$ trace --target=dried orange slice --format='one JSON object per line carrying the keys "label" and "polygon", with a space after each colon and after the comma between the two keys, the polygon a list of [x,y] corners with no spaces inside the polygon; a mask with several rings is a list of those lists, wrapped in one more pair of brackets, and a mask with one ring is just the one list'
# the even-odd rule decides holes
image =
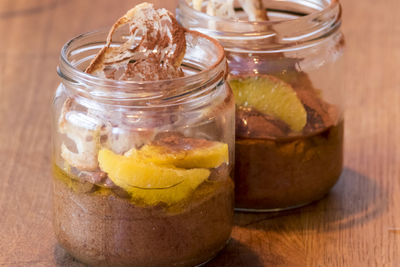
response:
{"label": "dried orange slice", "polygon": [[[125,15],[118,19],[111,28],[107,37],[106,45],[101,49],[86,69],[86,72],[99,77],[120,80],[125,80],[144,81],[170,79],[184,76],[180,67],[186,50],[186,39],[185,34],[186,30],[179,24],[171,12],[165,9],[155,9],[152,3],[142,3],[129,10]],[[126,37],[126,41],[122,44],[118,46],[112,45],[112,39],[117,30],[122,29],[125,24],[129,30],[125,31]],[[136,40],[140,37],[140,41]]]}

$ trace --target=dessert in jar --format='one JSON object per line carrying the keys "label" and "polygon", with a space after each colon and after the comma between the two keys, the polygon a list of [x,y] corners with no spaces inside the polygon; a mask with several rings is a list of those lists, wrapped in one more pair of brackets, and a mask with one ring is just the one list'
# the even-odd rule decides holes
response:
{"label": "dessert in jar", "polygon": [[226,61],[223,48],[217,41],[197,32],[189,31],[180,26],[170,12],[164,9],[154,9],[152,4],[143,3],[130,10],[114,24],[109,33],[101,31],[84,34],[68,42],[62,49],[59,70],[62,81],[56,92],[53,105],[54,119],[53,139],[54,181],[54,229],[59,243],[74,257],[85,263],[96,266],[193,266],[207,261],[223,248],[229,239],[232,225],[234,188],[230,175],[234,153],[234,116],[235,108],[232,91],[226,81]]}
{"label": "dessert in jar", "polygon": [[196,0],[190,1],[180,0],[177,11],[178,19],[184,27],[202,32],[219,40],[224,47],[230,70],[229,81],[235,97],[236,107],[236,146],[234,179],[235,183],[235,206],[238,210],[253,211],[275,211],[298,207],[322,198],[336,183],[342,171],[343,143],[343,117],[341,95],[342,90],[340,60],[344,47],[344,37],[340,31],[341,19],[341,7],[337,0],[319,1],[303,0],[299,1],[277,0],[262,1],[258,0],[221,1],[217,0]]}

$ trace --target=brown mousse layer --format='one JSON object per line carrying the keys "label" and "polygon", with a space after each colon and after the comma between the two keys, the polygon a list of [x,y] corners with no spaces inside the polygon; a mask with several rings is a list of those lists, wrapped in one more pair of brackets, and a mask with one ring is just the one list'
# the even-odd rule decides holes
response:
{"label": "brown mousse layer", "polygon": [[[96,266],[193,266],[206,261],[211,258],[224,247],[230,236],[233,213],[233,183],[225,172],[215,171],[213,181],[207,181],[197,188],[190,198],[171,207],[160,205],[151,207],[140,206],[130,201],[129,195],[124,196],[110,189],[85,187],[85,182],[71,180],[60,168],[55,167],[54,176],[54,227],[58,241],[71,255],[84,262]],[[84,189],[90,188],[90,192]]]}
{"label": "brown mousse layer", "polygon": [[255,139],[237,138],[236,143],[235,184],[235,196],[236,208],[265,210],[272,209],[284,209],[303,205],[322,198],[336,182],[341,174],[343,161],[343,121],[336,126],[332,126],[324,131],[312,136],[301,137],[286,141],[262,139]]}

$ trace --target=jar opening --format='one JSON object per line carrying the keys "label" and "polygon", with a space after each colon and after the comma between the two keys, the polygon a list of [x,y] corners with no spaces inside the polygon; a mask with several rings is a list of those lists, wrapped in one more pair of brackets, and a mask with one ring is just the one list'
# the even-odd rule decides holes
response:
{"label": "jar opening", "polygon": [[[108,31],[105,29],[83,34],[72,39],[64,45],[61,51],[60,62],[58,69],[58,73],[63,80],[63,84],[76,91],[81,95],[92,98],[108,100],[126,100],[130,101],[139,100],[155,100],[153,99],[167,100],[176,99],[182,96],[186,96],[208,90],[212,84],[218,83],[226,74],[226,61],[223,48],[216,40],[198,32],[192,31],[186,31],[186,37],[187,47],[182,66],[185,76],[170,80],[148,81],[143,82],[114,80],[101,78],[88,74],[83,71],[94,57],[99,50],[104,46]],[[122,33],[117,33],[113,40],[113,45],[118,45],[123,41],[123,37]]]}
{"label": "jar opening", "polygon": [[[341,7],[338,0],[264,0],[269,19],[268,21],[261,21],[251,22],[244,18],[244,13],[241,8],[235,7],[236,14],[236,19],[230,19],[211,16],[203,12],[197,11],[185,0],[179,0],[179,5],[177,11],[178,20],[186,27],[203,33],[218,39],[222,44],[226,50],[239,52],[241,44],[245,47],[246,52],[268,51],[272,52],[283,51],[294,45],[307,45],[311,42],[317,41],[333,34],[340,28],[341,22]],[[208,1],[204,1],[202,6],[206,6]]]}

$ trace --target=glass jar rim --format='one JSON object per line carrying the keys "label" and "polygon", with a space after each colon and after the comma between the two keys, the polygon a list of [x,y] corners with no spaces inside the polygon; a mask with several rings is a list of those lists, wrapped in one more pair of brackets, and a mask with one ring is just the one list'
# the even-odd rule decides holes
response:
{"label": "glass jar rim", "polygon": [[[237,24],[260,25],[269,25],[280,24],[285,22],[289,22],[295,20],[297,20],[297,18],[286,19],[275,21],[253,21],[239,20],[235,20],[214,16],[212,16],[200,11],[194,9],[188,4],[186,0],[179,0],[179,6],[180,8],[182,4],[184,8],[189,8],[198,16],[205,19],[210,20],[229,22]],[[339,0],[328,0],[330,4],[326,6],[322,9],[318,11],[302,16],[302,18],[308,18],[311,16],[319,16],[323,14],[324,13],[328,12],[337,7],[341,7]]]}
{"label": "glass jar rim", "polygon": [[[82,95],[88,93],[93,96],[103,98],[131,99],[129,100],[138,99],[143,100],[147,98],[143,96],[143,90],[146,90],[149,99],[160,97],[167,83],[169,88],[185,86],[187,90],[181,90],[180,94],[186,94],[190,93],[188,88],[194,85],[198,87],[208,83],[217,76],[221,76],[221,71],[226,73],[226,61],[223,47],[217,40],[199,32],[190,30],[185,30],[186,37],[191,36],[194,38],[201,38],[206,40],[215,47],[217,53],[214,61],[207,68],[199,70],[199,72],[178,78],[172,79],[153,81],[125,81],[101,78],[87,73],[77,68],[75,64],[69,58],[70,54],[79,49],[85,50],[85,40],[94,35],[108,34],[108,29],[102,29],[81,34],[71,39],[61,48],[60,61],[57,71],[64,82],[74,85]],[[83,45],[74,48],[73,45],[79,42],[83,42]],[[105,44],[106,40],[105,38],[101,46],[97,43],[96,47],[101,47]],[[141,94],[140,98],[134,96],[139,90]],[[109,95],[111,91],[114,95]],[[90,90],[95,88],[98,90]],[[106,90],[101,90],[102,87]],[[117,96],[114,94],[118,92]],[[222,76],[224,77],[225,73]]]}
{"label": "glass jar rim", "polygon": [[276,2],[289,2],[304,7],[309,7],[305,3],[313,3],[316,11],[310,12],[298,17],[264,21],[252,21],[228,19],[209,15],[203,12],[196,10],[184,0],[179,0],[179,4],[177,10],[177,18],[185,27],[199,31],[220,41],[227,51],[246,52],[255,52],[260,51],[264,52],[268,51],[274,53],[293,49],[293,45],[300,47],[314,41],[318,41],[337,32],[341,25],[342,10],[339,0],[318,0],[322,5],[316,5],[317,0],[286,0]]}

